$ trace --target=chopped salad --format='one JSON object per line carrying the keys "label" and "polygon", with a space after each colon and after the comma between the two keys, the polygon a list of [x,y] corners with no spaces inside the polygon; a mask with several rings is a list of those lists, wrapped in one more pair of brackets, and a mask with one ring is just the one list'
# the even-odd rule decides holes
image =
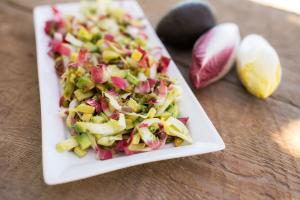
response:
{"label": "chopped salad", "polygon": [[162,54],[162,49],[158,47],[150,48],[148,44],[148,38],[142,18],[135,18],[131,15],[116,2],[102,1],[82,3],[80,16],[63,16],[56,7],[53,7],[53,18],[47,21],[44,30],[51,39],[49,45],[49,55],[54,59],[56,73],[60,77],[63,93],[59,101],[62,116],[65,120],[66,124],[70,131],[70,137],[56,145],[57,152],[72,151],[80,157],[85,156],[90,148],[95,152],[98,159],[103,160],[112,158],[114,154],[121,153],[128,155],[162,148],[167,143],[173,143],[177,146],[193,142],[187,127],[188,117],[179,117],[178,105],[177,100],[181,94],[181,90],[167,74],[170,59]]}

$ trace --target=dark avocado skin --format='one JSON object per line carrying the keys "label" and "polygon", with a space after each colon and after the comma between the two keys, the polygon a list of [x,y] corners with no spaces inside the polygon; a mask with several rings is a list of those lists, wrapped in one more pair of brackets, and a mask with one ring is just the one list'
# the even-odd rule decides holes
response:
{"label": "dark avocado skin", "polygon": [[169,11],[166,16],[162,18],[157,27],[156,31],[162,42],[173,47],[180,48],[191,48],[197,39],[204,33],[210,29],[215,26],[215,20],[209,4],[204,1],[198,0],[200,1],[187,2],[180,5]]}

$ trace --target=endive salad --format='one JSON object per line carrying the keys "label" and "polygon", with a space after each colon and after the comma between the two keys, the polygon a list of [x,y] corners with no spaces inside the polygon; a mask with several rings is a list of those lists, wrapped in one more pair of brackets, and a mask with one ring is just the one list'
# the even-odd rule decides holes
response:
{"label": "endive salad", "polygon": [[61,79],[63,94],[59,101],[62,115],[70,132],[70,137],[56,145],[57,152],[72,151],[80,157],[85,156],[90,148],[96,153],[96,157],[101,160],[110,159],[113,155],[121,152],[128,155],[162,148],[167,143],[173,143],[177,146],[193,142],[187,127],[188,117],[179,117],[177,100],[181,94],[180,89],[167,74],[170,59],[162,54],[162,49],[158,47],[152,48],[148,47],[148,39],[142,19],[135,18],[127,12],[116,2],[102,1],[82,3],[80,16],[63,16],[56,7],[53,7],[54,18],[45,23],[45,31],[51,39],[49,45],[50,49],[49,54],[55,61],[55,68],[58,75]]}

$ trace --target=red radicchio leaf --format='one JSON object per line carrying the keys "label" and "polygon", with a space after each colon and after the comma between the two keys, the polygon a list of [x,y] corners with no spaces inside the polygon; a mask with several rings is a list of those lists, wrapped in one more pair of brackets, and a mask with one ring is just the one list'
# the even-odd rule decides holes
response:
{"label": "red radicchio leaf", "polygon": [[[221,74],[225,67],[234,50],[234,47],[229,47],[224,49],[215,55],[204,65],[199,68],[193,67],[191,68],[190,73],[190,77],[192,82],[196,88],[201,88],[206,86],[210,83],[213,78],[218,76],[218,74]],[[193,61],[197,59],[197,55],[194,54],[192,63],[196,63]],[[215,67],[217,66],[222,66],[220,67]],[[203,60],[200,61],[203,62]],[[193,64],[192,64],[192,65],[196,66]]]}
{"label": "red radicchio leaf", "polygon": [[111,79],[114,86],[120,89],[125,90],[129,85],[129,84],[126,79],[124,79],[120,77],[114,76],[112,76]]}
{"label": "red radicchio leaf", "polygon": [[95,109],[97,113],[101,112],[101,106],[100,102],[94,99],[89,99],[85,101],[87,102],[86,103],[91,106],[95,107]]}
{"label": "red radicchio leaf", "polygon": [[146,143],[146,140],[145,142],[150,148],[154,150],[154,149],[158,149],[163,147],[165,145],[167,137],[167,134],[164,132],[160,132],[159,135],[160,136],[159,140],[158,140],[154,142],[153,141],[149,142]]}
{"label": "red radicchio leaf", "polygon": [[166,82],[163,80],[161,80],[160,83],[160,85],[158,89],[158,95],[161,96],[166,96],[166,95],[168,91],[168,87],[166,86]]}
{"label": "red radicchio leaf", "polygon": [[139,126],[139,128],[145,128],[149,126],[149,124],[145,123],[141,123]]}
{"label": "red radicchio leaf", "polygon": [[153,104],[151,105],[156,104],[158,103],[158,102],[156,98],[153,97],[151,98],[150,99],[146,104]]}
{"label": "red radicchio leaf", "polygon": [[52,6],[51,7],[52,11],[54,15],[60,15],[60,13],[56,6],[54,5]]}
{"label": "red radicchio leaf", "polygon": [[164,56],[162,56],[159,62],[159,65],[157,71],[160,73],[167,73],[168,67],[170,63],[170,58],[168,58]]}
{"label": "red radicchio leaf", "polygon": [[79,52],[78,58],[77,61],[79,64],[82,64],[86,62],[87,61],[88,51],[87,49],[83,48],[81,48]]}
{"label": "red radicchio leaf", "polygon": [[64,103],[65,99],[64,96],[61,96],[59,102],[59,106],[62,107]]}
{"label": "red radicchio leaf", "polygon": [[111,34],[106,34],[105,33],[104,38],[106,41],[114,42],[115,40],[114,41],[114,36]]}
{"label": "red radicchio leaf", "polygon": [[58,76],[62,76],[63,75],[65,71],[63,59],[61,58],[57,59],[55,61],[55,70]]}
{"label": "red radicchio leaf", "polygon": [[126,17],[129,19],[130,19],[134,18],[128,13],[126,13],[125,16]]}
{"label": "red radicchio leaf", "polygon": [[98,159],[103,160],[111,159],[113,155],[112,150],[108,149],[104,149],[97,145],[95,151],[96,149],[96,154]]}
{"label": "red radicchio leaf", "polygon": [[51,48],[50,52],[52,52],[49,54],[53,53],[57,53],[61,55],[63,55],[69,57],[71,56],[71,52],[70,48],[66,47],[62,42],[56,40],[52,40],[49,44]]}
{"label": "red radicchio leaf", "polygon": [[182,117],[180,118],[176,118],[179,120],[184,124],[186,125],[189,119],[189,117]]}
{"label": "red radicchio leaf", "polygon": [[67,47],[65,45],[61,44],[60,47],[59,51],[61,55],[66,55],[64,56],[70,57],[71,55],[71,50]]}
{"label": "red radicchio leaf", "polygon": [[105,15],[101,15],[103,16],[99,16],[99,20],[103,20],[107,18],[107,16]]}
{"label": "red radicchio leaf", "polygon": [[131,155],[136,153],[140,153],[139,152],[135,151],[128,150],[130,149],[126,146],[124,149],[124,153],[127,155]]}
{"label": "red radicchio leaf", "polygon": [[127,142],[126,139],[122,139],[124,140],[119,141],[115,147],[116,151],[121,152],[123,152],[127,155],[131,155],[135,153],[138,153],[133,151],[132,151],[128,149],[128,144],[129,146],[130,142]]}
{"label": "red radicchio leaf", "polygon": [[119,94],[113,89],[110,90],[106,92],[113,96],[119,96]]}
{"label": "red radicchio leaf", "polygon": [[96,83],[103,83],[107,81],[105,78],[106,66],[103,64],[99,64],[99,65],[91,67],[91,74],[92,80]]}
{"label": "red radicchio leaf", "polygon": [[119,120],[119,114],[120,116],[119,112],[115,111],[111,114],[110,118],[115,120]]}
{"label": "red radicchio leaf", "polygon": [[58,28],[57,22],[54,20],[49,20],[47,21],[46,21],[44,29],[44,31],[47,35],[52,36],[53,36],[54,32],[56,32],[56,31]]}
{"label": "red radicchio leaf", "polygon": [[148,80],[146,81],[141,81],[137,87],[135,88],[135,92],[140,94],[144,94],[149,93],[151,88],[150,87],[149,81]]}
{"label": "red radicchio leaf", "polygon": [[149,86],[150,84],[150,89],[153,90],[156,83],[156,80],[151,78],[148,78]]}
{"label": "red radicchio leaf", "polygon": [[126,140],[124,139],[125,140],[120,140],[115,147],[116,151],[120,152],[124,152],[124,150],[128,145]]}
{"label": "red radicchio leaf", "polygon": [[47,20],[44,29],[45,33],[49,35],[49,36],[53,36],[55,32],[59,32],[62,33],[64,28],[64,21],[60,14],[60,13],[56,7],[54,6],[52,6],[52,11],[55,16],[55,19]]}
{"label": "red radicchio leaf", "polygon": [[[191,81],[196,88],[202,88],[218,80],[228,73],[232,66],[234,61],[234,55],[238,47],[240,39],[239,29],[236,24],[229,23],[225,23],[217,26],[212,29],[198,39],[195,44],[193,50],[192,63],[189,74]],[[223,41],[221,44],[215,41]],[[226,36],[226,40],[224,40],[224,35]]]}
{"label": "red radicchio leaf", "polygon": [[145,68],[149,66],[149,59],[146,51],[139,47],[138,48],[137,50],[142,54],[142,57],[139,62],[138,61],[139,66],[144,67],[145,67]]}
{"label": "red radicchio leaf", "polygon": [[76,69],[78,67],[78,63],[76,62],[70,62],[68,65],[68,67]]}
{"label": "red radicchio leaf", "polygon": [[101,109],[102,107],[103,111],[107,111],[108,109],[109,108],[107,103],[104,97],[101,97],[100,99]]}

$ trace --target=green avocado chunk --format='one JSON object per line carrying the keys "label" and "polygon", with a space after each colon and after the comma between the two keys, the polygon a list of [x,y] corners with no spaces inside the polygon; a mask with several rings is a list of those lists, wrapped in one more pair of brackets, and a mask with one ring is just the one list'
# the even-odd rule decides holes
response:
{"label": "green avocado chunk", "polygon": [[92,81],[90,77],[86,76],[83,76],[79,78],[76,84],[76,86],[82,90],[84,92],[86,92],[94,88],[95,86],[94,82]]}
{"label": "green avocado chunk", "polygon": [[77,136],[76,135],[76,140],[78,143],[81,149],[84,150],[90,147],[91,143],[89,137],[88,138],[87,134],[83,133],[81,134]]}
{"label": "green avocado chunk", "polygon": [[77,146],[78,146],[78,144],[75,138],[76,137],[71,137],[61,142],[56,145],[56,150],[59,152],[68,151],[72,149]]}

